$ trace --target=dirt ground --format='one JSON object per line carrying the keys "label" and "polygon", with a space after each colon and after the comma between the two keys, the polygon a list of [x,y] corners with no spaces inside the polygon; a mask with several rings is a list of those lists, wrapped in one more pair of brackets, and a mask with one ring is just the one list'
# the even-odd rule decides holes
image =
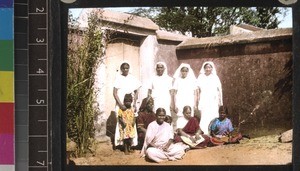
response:
{"label": "dirt ground", "polygon": [[138,150],[129,155],[125,155],[121,150],[113,150],[110,142],[104,142],[96,144],[96,153],[90,157],[80,158],[70,158],[77,165],[125,165],[136,165],[165,166],[172,165],[179,166],[186,165],[190,166],[197,165],[245,165],[286,165],[291,164],[292,158],[292,143],[282,143],[278,141],[278,135],[270,135],[254,138],[241,140],[239,144],[232,144],[213,147],[209,147],[202,149],[194,149],[188,151],[182,160],[174,161],[170,161],[162,163],[157,163],[146,161],[145,158],[140,158],[139,155],[140,151]]}

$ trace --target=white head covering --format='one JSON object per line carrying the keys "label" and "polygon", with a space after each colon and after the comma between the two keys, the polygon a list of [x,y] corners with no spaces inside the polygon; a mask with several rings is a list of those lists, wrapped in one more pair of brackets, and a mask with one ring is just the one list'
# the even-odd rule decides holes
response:
{"label": "white head covering", "polygon": [[[155,65],[155,71],[156,69],[158,64],[165,66],[164,67],[164,71],[162,75],[163,76],[167,76],[168,75],[168,71],[166,70],[168,70],[167,66],[165,62],[157,62]],[[156,74],[157,76],[157,72],[155,72]]]}
{"label": "white head covering", "polygon": [[205,70],[204,67],[206,64],[210,64],[212,67],[212,72],[211,73],[215,75],[217,75],[216,69],[214,63],[211,61],[208,61],[204,62],[200,70],[200,75],[203,74],[205,74]]}
{"label": "white head covering", "polygon": [[190,65],[185,63],[181,63],[180,65],[176,70],[173,76],[173,78],[178,79],[176,78],[181,78],[181,69],[184,67],[188,68],[188,70],[189,70],[186,78],[189,79],[196,79],[194,72],[190,66]]}

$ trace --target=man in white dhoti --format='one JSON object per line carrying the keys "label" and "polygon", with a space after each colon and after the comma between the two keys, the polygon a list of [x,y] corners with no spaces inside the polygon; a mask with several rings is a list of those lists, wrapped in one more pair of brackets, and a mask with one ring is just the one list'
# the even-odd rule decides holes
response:
{"label": "man in white dhoti", "polygon": [[170,160],[175,161],[173,160],[178,160],[182,159],[185,154],[184,148],[182,145],[178,144],[174,144],[173,141],[174,136],[173,134],[173,130],[170,124],[165,122],[164,122],[166,115],[166,111],[162,108],[158,108],[156,111],[156,115],[157,119],[149,124],[146,133],[144,144],[141,152],[141,156],[143,157],[147,157],[152,160],[156,162],[162,162]]}

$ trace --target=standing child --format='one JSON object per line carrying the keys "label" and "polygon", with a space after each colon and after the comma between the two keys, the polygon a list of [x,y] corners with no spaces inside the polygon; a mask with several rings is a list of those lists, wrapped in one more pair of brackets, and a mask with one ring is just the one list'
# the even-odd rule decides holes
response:
{"label": "standing child", "polygon": [[124,149],[124,153],[129,156],[129,152],[131,152],[132,141],[136,134],[135,119],[135,115],[134,110],[132,107],[133,98],[131,94],[126,94],[124,97],[124,104],[126,108],[127,109],[119,109],[118,113],[119,127],[120,136],[120,140],[123,140]]}

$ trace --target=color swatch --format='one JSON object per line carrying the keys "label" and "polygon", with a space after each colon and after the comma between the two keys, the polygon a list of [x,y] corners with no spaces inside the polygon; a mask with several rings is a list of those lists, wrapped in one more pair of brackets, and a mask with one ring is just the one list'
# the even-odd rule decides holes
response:
{"label": "color swatch", "polygon": [[15,159],[14,150],[15,152],[14,143],[15,139],[14,124],[14,69],[14,31],[13,27],[14,19],[14,15],[13,0],[0,0],[0,63],[0,171],[15,171]]}

